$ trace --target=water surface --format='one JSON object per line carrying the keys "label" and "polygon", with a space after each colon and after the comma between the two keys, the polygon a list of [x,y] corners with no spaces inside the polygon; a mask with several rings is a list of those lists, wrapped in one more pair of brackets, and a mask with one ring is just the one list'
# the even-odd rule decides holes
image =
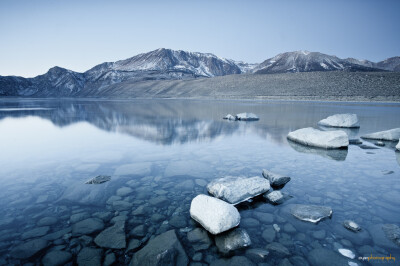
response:
{"label": "water surface", "polygon": [[[378,149],[363,149],[356,145],[350,145],[348,150],[330,151],[309,148],[287,141],[286,137],[289,132],[304,127],[316,127],[319,120],[336,113],[357,113],[362,128],[350,132],[354,139],[366,133],[400,127],[400,104],[256,101],[143,100],[118,101],[96,100],[4,100],[0,100],[0,215],[0,264],[13,264],[42,261],[44,255],[54,250],[63,250],[71,253],[74,263],[83,247],[97,247],[93,240],[100,232],[89,233],[86,237],[71,235],[71,226],[81,218],[97,217],[104,212],[105,229],[117,219],[126,220],[125,231],[128,245],[131,239],[140,240],[140,246],[132,250],[102,248],[103,257],[114,252],[118,264],[129,264],[132,255],[156,235],[174,228],[191,262],[200,257],[200,262],[208,264],[220,258],[241,255],[250,257],[245,248],[223,256],[214,245],[198,254],[187,239],[187,232],[200,226],[190,219],[189,210],[191,199],[201,193],[208,194],[204,185],[216,178],[228,175],[260,176],[263,169],[291,176],[292,180],[281,191],[293,196],[282,205],[272,206],[261,197],[238,206],[242,219],[240,226],[248,232],[253,244],[246,249],[259,248],[265,249],[270,242],[278,242],[289,250],[290,255],[280,256],[269,254],[266,262],[272,265],[287,259],[293,264],[306,264],[310,251],[323,247],[338,253],[339,247],[351,250],[357,257],[352,261],[361,265],[375,262],[357,260],[361,256],[397,254],[396,260],[400,260],[400,249],[374,228],[383,224],[400,224],[400,153],[395,151],[396,142],[385,142],[386,147],[377,147],[371,142],[363,142]],[[315,225],[297,220],[287,211],[293,204],[310,204],[330,206],[333,210],[332,217]],[[28,259],[17,260],[9,254],[16,246],[33,239],[38,239],[63,230],[59,238],[50,240],[46,248]],[[256,122],[234,122],[221,120],[223,116],[247,111],[255,113],[261,118]],[[111,181],[100,185],[84,185],[85,181],[99,174],[111,176]],[[347,231],[342,225],[343,220],[354,220],[363,228],[358,234]],[[272,213],[272,221],[259,220],[259,213]],[[265,237],[274,224],[280,226],[280,231]],[[42,225],[45,217],[54,217],[54,223]],[[37,234],[27,233],[36,228],[41,228]],[[136,211],[143,205],[146,212]]]}

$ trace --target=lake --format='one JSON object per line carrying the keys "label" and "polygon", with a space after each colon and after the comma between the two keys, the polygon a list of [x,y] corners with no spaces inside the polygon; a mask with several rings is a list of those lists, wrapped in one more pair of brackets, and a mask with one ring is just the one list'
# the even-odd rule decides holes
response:
{"label": "lake", "polygon": [[[319,120],[336,113],[356,113],[362,127],[349,131],[353,138],[359,138],[363,134],[400,127],[400,103],[345,103],[335,102],[180,100],[142,100],[0,99],[0,215],[0,265],[35,263],[54,264],[130,264],[133,255],[150,243],[156,236],[173,229],[183,249],[179,254],[171,252],[171,261],[177,261],[175,256],[186,256],[192,265],[232,265],[236,264],[283,265],[340,265],[344,261],[349,265],[394,264],[400,262],[400,247],[387,238],[381,227],[386,224],[400,225],[400,153],[395,151],[396,142],[386,142],[384,147],[375,146],[373,141],[361,140],[371,149],[358,145],[351,145],[345,150],[325,150],[309,148],[288,141],[286,137],[289,132],[304,127],[316,127]],[[261,176],[263,169],[290,176],[291,180],[280,190],[290,197],[281,205],[273,205],[261,196],[237,206],[241,216],[240,227],[247,232],[251,240],[251,246],[226,253],[220,252],[215,243],[215,236],[202,233],[195,242],[188,238],[191,231],[202,227],[190,218],[189,210],[192,199],[199,194],[207,194],[206,184],[220,176]],[[309,204],[332,207],[332,216],[315,224],[298,220],[289,212],[293,204]],[[259,122],[223,121],[224,115],[250,111],[260,117]],[[111,181],[101,184],[84,184],[97,175],[111,175]],[[355,233],[343,228],[344,220],[352,220],[360,225],[361,231]],[[107,240],[94,241],[99,234],[115,224]],[[111,246],[122,239],[122,247]],[[371,257],[364,260],[359,257]]]}

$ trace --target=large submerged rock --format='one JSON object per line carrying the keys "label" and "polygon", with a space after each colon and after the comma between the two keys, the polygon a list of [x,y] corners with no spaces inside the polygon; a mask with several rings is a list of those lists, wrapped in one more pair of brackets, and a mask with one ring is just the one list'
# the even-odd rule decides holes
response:
{"label": "large submerged rock", "polygon": [[232,204],[237,204],[244,201],[266,192],[270,189],[270,185],[269,181],[264,178],[258,176],[250,177],[239,176],[237,177],[230,176],[221,178],[214,180],[207,185],[207,189],[209,193],[216,197],[226,201]]}
{"label": "large submerged rock", "polygon": [[227,232],[226,232],[215,237],[215,242],[218,249],[221,253],[228,253],[235,250],[247,247],[251,245],[251,240],[248,234],[245,230],[240,228],[237,228],[231,231]]}
{"label": "large submerged rock", "polygon": [[181,244],[178,239],[174,230],[171,230],[157,236],[149,241],[145,247],[136,252],[132,259],[130,264],[131,266],[138,265],[187,265],[189,261],[187,256]]}
{"label": "large submerged rock", "polygon": [[290,140],[308,146],[318,147],[320,148],[329,149],[346,148],[349,144],[349,140],[347,134],[343,131],[339,130],[333,131],[323,131],[309,127],[309,128],[298,129],[298,130],[289,133],[287,137]]}
{"label": "large submerged rock", "polygon": [[103,175],[99,175],[85,182],[85,184],[99,184],[104,183],[111,180],[111,176]]}
{"label": "large submerged rock", "polygon": [[353,128],[357,128],[360,127],[357,115],[355,114],[335,114],[319,121],[318,124],[322,126],[335,127]]}
{"label": "large submerged rock", "polygon": [[255,121],[259,120],[258,116],[253,113],[241,113],[237,114],[235,118],[237,119],[235,120],[246,121]]}
{"label": "large submerged rock", "polygon": [[27,259],[31,257],[40,251],[46,248],[49,242],[43,239],[35,239],[23,243],[13,248],[10,253],[11,257],[18,259]]}
{"label": "large submerged rock", "polygon": [[296,204],[292,206],[291,210],[291,214],[300,220],[309,222],[316,223],[323,219],[331,216],[332,214],[332,209],[329,207],[313,205],[308,205]]}
{"label": "large submerged rock", "polygon": [[288,176],[286,176],[274,173],[265,169],[263,169],[262,175],[267,179],[268,179],[272,187],[280,187],[284,185],[292,179]]}
{"label": "large submerged rock", "polygon": [[206,230],[215,235],[223,232],[235,227],[239,225],[240,221],[240,215],[238,211],[234,206],[219,199],[202,194],[197,196],[192,200],[190,208],[190,214],[193,219],[201,224]]}
{"label": "large submerged rock", "polygon": [[392,129],[384,131],[377,132],[361,136],[361,138],[368,139],[381,140],[392,141],[396,141],[400,139],[400,128],[394,128],[396,129]]}

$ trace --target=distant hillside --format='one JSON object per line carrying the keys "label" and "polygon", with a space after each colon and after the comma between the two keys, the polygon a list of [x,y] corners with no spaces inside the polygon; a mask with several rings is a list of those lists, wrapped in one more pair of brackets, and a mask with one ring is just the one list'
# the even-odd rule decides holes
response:
{"label": "distant hillside", "polygon": [[[53,67],[46,73],[33,78],[27,78],[11,76],[0,76],[0,96],[37,97],[96,97],[111,94],[116,96],[117,92],[111,92],[111,90],[128,85],[132,87],[136,82],[138,88],[148,81],[157,81],[158,86],[164,87],[168,85],[170,80],[192,80],[239,74],[243,75],[288,73],[309,72],[371,72],[400,71],[400,57],[394,57],[375,63],[370,61],[351,58],[344,59],[316,52],[299,51],[280,54],[259,64],[253,64],[221,58],[209,53],[187,52],[161,48],[147,53],[140,54],[130,58],[114,62],[106,62],[98,65],[83,73],[76,72],[59,67]],[[138,91],[137,96],[147,95],[145,91]],[[175,91],[177,97],[184,92]],[[247,77],[243,79],[259,80],[257,78],[252,78]],[[203,88],[204,92],[213,88]],[[167,81],[164,85],[159,81]],[[237,78],[227,79],[228,82]],[[243,84],[247,89],[249,84]],[[153,91],[159,88],[149,88]],[[210,97],[215,93],[211,91]],[[251,93],[246,96],[253,97]],[[264,84],[257,84],[258,87]],[[214,84],[211,80],[209,84]],[[236,83],[231,85],[235,87]],[[193,84],[197,84],[195,80]]]}

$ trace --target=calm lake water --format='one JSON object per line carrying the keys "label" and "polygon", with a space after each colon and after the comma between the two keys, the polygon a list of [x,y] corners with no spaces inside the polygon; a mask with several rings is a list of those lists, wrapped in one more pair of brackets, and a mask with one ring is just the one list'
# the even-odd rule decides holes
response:
{"label": "calm lake water", "polygon": [[[330,151],[308,148],[288,142],[286,137],[289,132],[304,127],[316,127],[319,120],[336,113],[357,113],[361,125],[360,129],[350,132],[354,139],[366,133],[400,127],[400,104],[256,101],[144,100],[121,101],[91,100],[9,100],[1,99],[0,107],[0,264],[19,264],[61,261],[54,251],[64,251],[65,261],[71,265],[84,262],[85,251],[93,262],[100,261],[129,264],[134,253],[144,247],[156,235],[174,229],[191,263],[206,264],[232,262],[218,259],[244,255],[249,263],[271,265],[306,265],[314,262],[311,254],[326,258],[326,265],[337,262],[339,257],[347,260],[348,265],[397,264],[400,259],[400,248],[387,238],[381,229],[383,224],[400,224],[400,153],[395,151],[396,142],[385,142],[386,147],[378,147],[364,139],[362,143],[378,149],[364,149],[357,145],[350,145],[348,150]],[[241,215],[240,227],[246,230],[253,242],[249,247],[225,254],[219,252],[211,235],[211,246],[197,251],[187,237],[188,232],[200,226],[190,219],[189,210],[191,201],[197,194],[207,194],[206,184],[216,178],[229,175],[260,176],[263,169],[290,176],[292,180],[281,190],[292,197],[280,205],[271,205],[261,197],[237,206]],[[333,211],[332,217],[315,224],[300,221],[291,215],[289,210],[292,204],[308,204],[330,206]],[[93,240],[103,230],[113,225],[117,221],[125,221],[126,248],[119,249],[100,247]],[[223,115],[251,111],[261,118],[255,122],[234,122],[222,120]],[[110,175],[111,181],[98,185],[84,184],[87,180],[98,175]],[[363,229],[355,234],[342,226],[344,220],[354,220]],[[277,250],[270,249],[265,259],[256,256],[272,242],[277,243]],[[394,256],[396,261],[372,259],[364,261],[358,258],[372,256]],[[345,258],[338,249],[347,249],[354,253],[355,259]],[[78,228],[75,224],[88,219],[89,223]],[[324,249],[332,252],[318,254]]]}

